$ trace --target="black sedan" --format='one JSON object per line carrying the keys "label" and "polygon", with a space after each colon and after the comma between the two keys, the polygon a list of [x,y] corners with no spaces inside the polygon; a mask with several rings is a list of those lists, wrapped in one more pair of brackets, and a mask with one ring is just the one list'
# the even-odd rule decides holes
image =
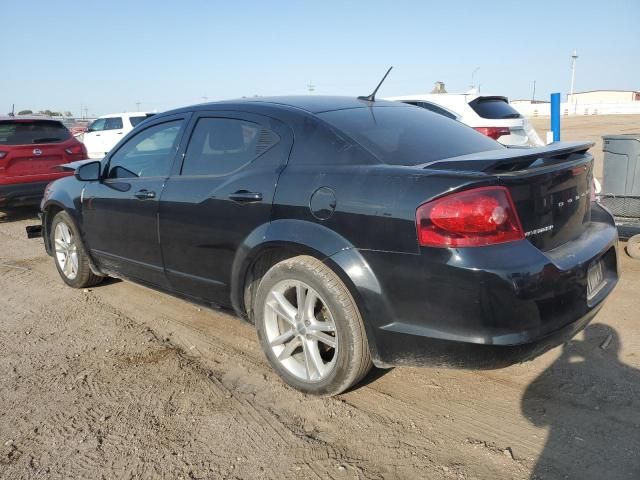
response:
{"label": "black sedan", "polygon": [[593,159],[585,143],[560,143],[536,149],[508,149],[459,122],[410,105],[359,98],[312,96],[242,100],[199,105],[155,115],[126,136],[103,160],[72,164],[75,174],[48,186],[42,205],[44,242],[64,282],[77,289],[97,284],[104,276],[120,277],[196,301],[231,308],[254,324],[268,360],[289,385],[314,394],[338,394],[358,382],[374,364],[380,367],[399,365],[432,365],[490,369],[530,359],[570,338],[591,320],[617,282],[617,234],[611,215],[592,200]]}

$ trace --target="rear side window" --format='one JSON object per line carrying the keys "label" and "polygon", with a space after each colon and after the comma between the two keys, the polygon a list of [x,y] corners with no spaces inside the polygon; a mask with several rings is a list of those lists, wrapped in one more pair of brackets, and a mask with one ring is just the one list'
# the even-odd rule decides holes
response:
{"label": "rear side window", "polygon": [[467,126],[459,122],[422,108],[402,107],[379,107],[346,109],[321,113],[317,115],[346,134],[373,154],[384,164],[412,166],[452,157],[491,150],[502,149],[502,145]]}
{"label": "rear side window", "polygon": [[450,112],[438,106],[428,102],[417,102],[417,106],[421,107],[433,112],[444,116],[451,119],[456,119],[456,116]]}
{"label": "rear side window", "polygon": [[420,107],[439,114],[452,119],[456,119],[456,116],[447,110],[429,102],[417,101],[403,101],[402,103]]}
{"label": "rear side window", "polygon": [[105,130],[113,130],[122,129],[123,127],[123,122],[121,117],[113,117],[111,118],[106,118],[104,129]]}
{"label": "rear side window", "polygon": [[469,104],[474,111],[482,118],[489,119],[502,119],[521,118],[521,116],[504,98],[480,97],[469,103]]}
{"label": "rear side window", "polygon": [[182,175],[225,175],[237,170],[250,162],[268,150],[279,141],[278,135],[256,123],[242,120],[225,118],[200,118],[197,123],[192,135],[186,152],[182,169]]}
{"label": "rear side window", "polygon": [[48,120],[33,120],[25,121],[21,120],[15,121],[12,120],[8,121],[0,121],[0,145],[21,145],[30,144],[53,143],[61,142],[67,140],[70,136],[70,132],[61,122]]}

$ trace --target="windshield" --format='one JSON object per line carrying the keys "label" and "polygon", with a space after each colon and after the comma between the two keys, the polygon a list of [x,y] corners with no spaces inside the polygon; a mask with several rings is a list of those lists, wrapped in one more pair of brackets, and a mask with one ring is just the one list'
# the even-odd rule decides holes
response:
{"label": "windshield", "polygon": [[442,159],[485,151],[505,148],[488,137],[459,122],[421,108],[409,107],[381,107],[358,108],[332,111],[317,114],[323,119],[355,140],[384,163],[394,165],[413,166]]}
{"label": "windshield", "polygon": [[30,144],[53,143],[65,141],[70,137],[70,133],[64,125],[58,121],[46,120],[11,120],[7,121],[0,121],[0,145],[21,145]]}

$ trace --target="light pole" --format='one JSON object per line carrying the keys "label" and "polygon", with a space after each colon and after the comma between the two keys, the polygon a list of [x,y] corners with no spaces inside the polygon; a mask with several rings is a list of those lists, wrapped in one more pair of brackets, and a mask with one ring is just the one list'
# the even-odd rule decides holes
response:
{"label": "light pole", "polygon": [[307,89],[309,93],[309,95],[312,95],[315,90],[315,85],[310,81],[308,85],[307,84]]}
{"label": "light pole", "polygon": [[475,76],[476,72],[481,68],[478,66],[472,71],[471,78],[471,86],[470,84],[471,89],[474,89],[475,87]]}
{"label": "light pole", "polygon": [[534,80],[533,83],[532,97],[531,102],[532,104],[535,103],[535,98],[536,84],[536,80]]}
{"label": "light pole", "polygon": [[576,62],[578,57],[577,52],[574,48],[574,51],[571,57],[571,71],[572,69],[571,80],[570,92],[571,98],[571,103],[574,104],[574,115],[576,108],[575,103],[574,92],[575,72]]}

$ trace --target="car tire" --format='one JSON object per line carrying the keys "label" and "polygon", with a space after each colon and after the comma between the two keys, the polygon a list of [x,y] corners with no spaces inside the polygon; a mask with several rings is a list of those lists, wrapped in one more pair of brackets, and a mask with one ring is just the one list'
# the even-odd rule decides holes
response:
{"label": "car tire", "polygon": [[625,250],[627,254],[632,258],[636,259],[640,259],[640,234],[637,234],[628,239]]}
{"label": "car tire", "polygon": [[357,306],[348,289],[338,276],[325,264],[311,256],[298,256],[281,261],[270,268],[261,280],[254,298],[253,312],[259,340],[267,358],[274,369],[287,384],[305,393],[328,396],[339,394],[360,381],[370,369],[372,365],[368,342],[362,319]]}
{"label": "car tire", "polygon": [[55,264],[59,274],[65,283],[70,286],[76,288],[84,288],[96,285],[102,281],[104,277],[94,274],[90,265],[90,261],[83,244],[78,230],[75,223],[67,212],[61,211],[55,215],[51,223],[50,236],[50,240]]}

